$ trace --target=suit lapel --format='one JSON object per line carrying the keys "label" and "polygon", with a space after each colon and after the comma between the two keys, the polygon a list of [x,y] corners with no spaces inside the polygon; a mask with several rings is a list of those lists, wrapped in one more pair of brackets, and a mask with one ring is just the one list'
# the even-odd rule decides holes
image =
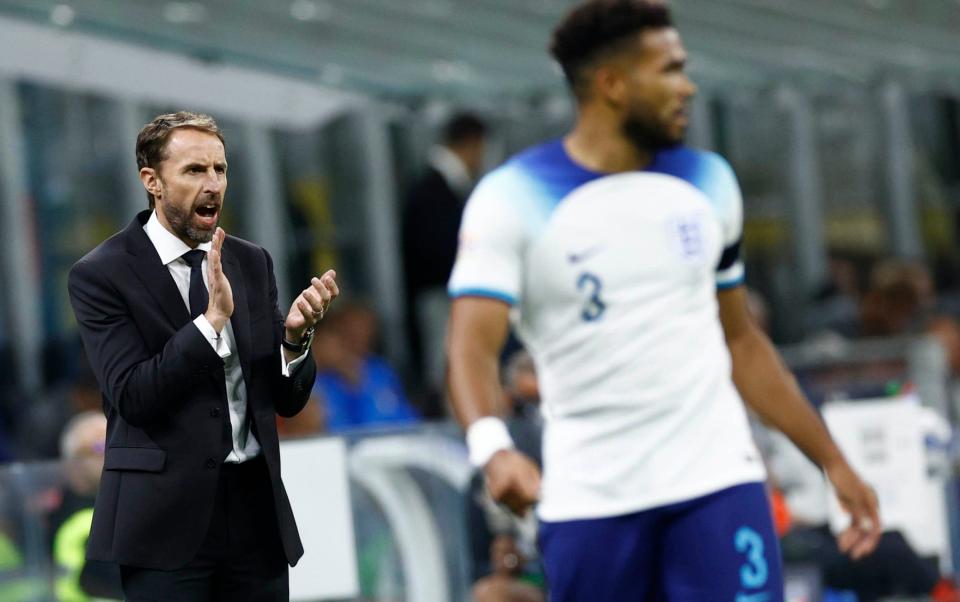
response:
{"label": "suit lapel", "polygon": [[228,239],[224,244],[222,255],[222,262],[224,273],[231,286],[234,303],[234,312],[230,320],[245,381],[249,387],[251,342],[249,306],[245,281],[239,261],[233,253]]}
{"label": "suit lapel", "polygon": [[150,215],[150,210],[139,213],[124,233],[128,241],[127,248],[131,255],[129,259],[131,268],[146,289],[157,302],[176,330],[182,327],[190,320],[189,312],[167,266],[162,263],[158,254],[143,228]]}

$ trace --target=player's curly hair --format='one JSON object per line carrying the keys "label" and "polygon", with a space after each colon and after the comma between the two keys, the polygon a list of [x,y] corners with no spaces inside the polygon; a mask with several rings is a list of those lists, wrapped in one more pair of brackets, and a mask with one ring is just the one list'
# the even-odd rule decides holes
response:
{"label": "player's curly hair", "polygon": [[670,11],[663,0],[588,0],[569,12],[553,32],[549,52],[559,64],[571,88],[578,96],[582,95],[586,71],[597,59],[613,51],[619,50],[619,46],[628,38],[646,29],[655,29],[673,26]]}

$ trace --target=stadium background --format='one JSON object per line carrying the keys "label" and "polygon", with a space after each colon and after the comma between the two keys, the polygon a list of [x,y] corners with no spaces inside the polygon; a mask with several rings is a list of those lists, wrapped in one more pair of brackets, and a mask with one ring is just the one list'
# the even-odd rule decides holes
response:
{"label": "stadium background", "polygon": [[[401,374],[414,401],[419,388],[407,341],[399,236],[402,191],[419,171],[443,122],[457,110],[472,110],[489,122],[488,169],[524,146],[564,132],[573,114],[560,75],[544,51],[550,29],[572,2],[556,0],[216,0],[194,2],[0,0],[0,412],[4,431],[11,434],[28,406],[63,387],[77,374],[78,339],[64,284],[71,264],[146,206],[131,149],[138,130],[154,113],[183,108],[211,113],[222,123],[228,143],[231,183],[224,225],[228,232],[263,244],[274,256],[280,288],[289,300],[307,275],[330,265],[337,267],[347,299],[369,301],[381,323],[379,351]],[[799,370],[822,371],[842,362],[888,362],[888,370],[865,375],[849,370],[830,386],[839,391],[863,380],[913,382],[925,402],[953,424],[958,416],[950,352],[919,328],[870,333],[887,337],[860,344],[814,339],[838,258],[866,275],[876,263],[900,257],[927,267],[942,314],[957,319],[960,278],[960,3],[946,0],[677,0],[670,3],[691,56],[690,71],[698,85],[689,142],[724,154],[734,166],[744,192],[747,284],[768,301],[772,336]],[[442,528],[449,599],[468,591],[463,536]],[[376,574],[383,599],[410,597],[409,565],[386,536],[394,575]],[[457,506],[455,490],[419,468],[415,480],[435,508]],[[0,468],[0,482],[13,483],[16,470],[54,475],[51,465],[31,463]],[[377,504],[367,500],[354,514],[388,523]],[[35,576],[46,570],[40,551],[26,555]],[[440,525],[459,525],[458,510],[436,515]],[[351,445],[383,433],[347,433]],[[11,520],[29,531],[29,512]],[[6,444],[6,459],[18,460],[14,443]],[[433,432],[434,426],[416,426],[403,433]],[[23,507],[23,495],[3,508]]]}

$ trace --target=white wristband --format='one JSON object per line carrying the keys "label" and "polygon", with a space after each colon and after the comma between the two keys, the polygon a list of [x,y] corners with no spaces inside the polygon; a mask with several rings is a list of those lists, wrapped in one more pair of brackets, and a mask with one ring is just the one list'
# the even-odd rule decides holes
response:
{"label": "white wristband", "polygon": [[505,423],[499,418],[492,416],[487,416],[474,421],[468,428],[466,434],[466,440],[469,452],[470,463],[475,467],[483,468],[493,455],[502,450],[515,448]]}

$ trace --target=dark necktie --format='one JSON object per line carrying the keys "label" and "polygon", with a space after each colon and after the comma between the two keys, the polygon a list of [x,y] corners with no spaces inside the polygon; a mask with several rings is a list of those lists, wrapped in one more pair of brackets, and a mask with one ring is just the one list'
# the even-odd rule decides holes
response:
{"label": "dark necktie", "polygon": [[191,268],[190,276],[189,293],[190,314],[192,319],[202,314],[206,311],[208,303],[208,292],[203,280],[202,269],[202,262],[206,254],[204,251],[196,249],[187,252],[181,256]]}

